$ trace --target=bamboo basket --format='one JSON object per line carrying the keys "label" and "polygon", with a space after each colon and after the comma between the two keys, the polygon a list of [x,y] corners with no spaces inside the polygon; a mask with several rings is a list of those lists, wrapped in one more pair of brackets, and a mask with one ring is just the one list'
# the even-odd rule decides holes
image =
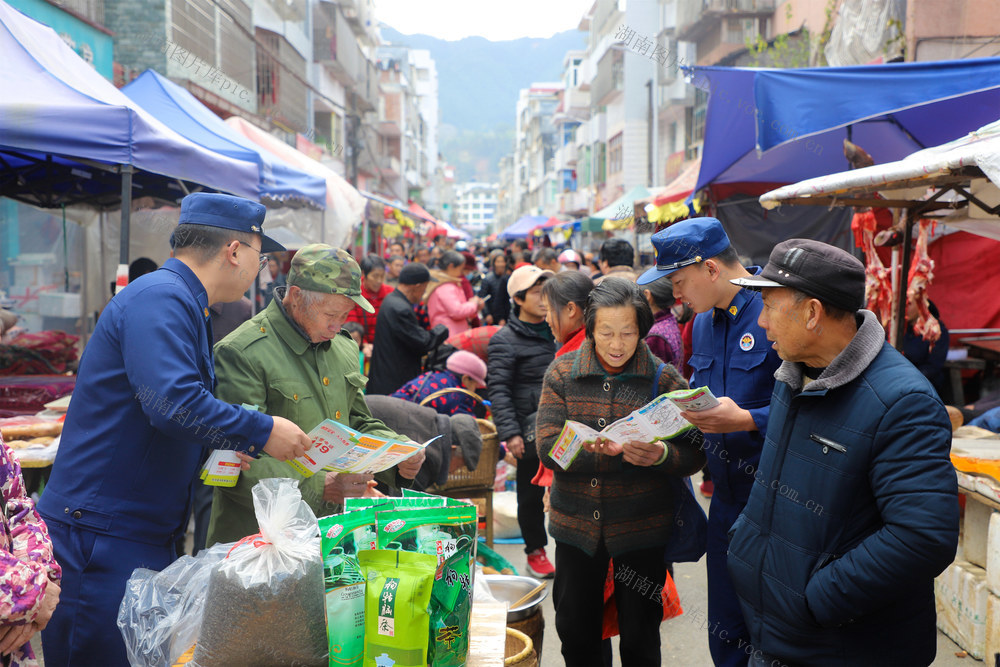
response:
{"label": "bamboo basket", "polygon": [[537,667],[538,663],[537,655],[534,650],[531,638],[522,632],[507,626],[506,631],[505,652],[504,667]]}

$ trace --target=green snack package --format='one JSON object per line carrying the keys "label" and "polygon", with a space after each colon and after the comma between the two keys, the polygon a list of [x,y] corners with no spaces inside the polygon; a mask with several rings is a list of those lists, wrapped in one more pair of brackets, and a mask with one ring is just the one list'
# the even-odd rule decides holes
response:
{"label": "green snack package", "polygon": [[360,666],[363,660],[365,627],[364,620],[365,582],[358,561],[358,552],[374,549],[376,545],[376,508],[368,508],[351,512],[323,517],[319,521],[323,561],[329,649],[329,665],[333,667]]}
{"label": "green snack package", "polygon": [[358,559],[366,580],[365,613],[364,667],[426,667],[430,618],[428,607],[431,598],[435,573],[437,569],[437,558],[432,555],[393,550],[360,551]]}
{"label": "green snack package", "polygon": [[438,559],[430,610],[429,664],[435,667],[459,667],[465,664],[469,645],[469,628],[471,615],[477,524],[477,511],[475,506],[464,503],[454,507],[378,511],[377,516],[377,536],[379,548],[397,548],[406,551],[433,555]]}

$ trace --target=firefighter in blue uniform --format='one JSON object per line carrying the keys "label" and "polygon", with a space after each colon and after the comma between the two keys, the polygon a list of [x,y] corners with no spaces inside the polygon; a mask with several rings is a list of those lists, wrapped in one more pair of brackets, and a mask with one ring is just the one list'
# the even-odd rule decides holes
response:
{"label": "firefighter in blue uniform", "polygon": [[730,283],[730,279],[759,274],[760,267],[744,268],[720,222],[714,218],[696,218],[678,223],[652,236],[658,262],[638,279],[639,285],[670,276],[675,296],[691,306],[697,315],[693,325],[692,354],[689,363],[692,369],[691,387],[708,386],[719,399],[720,406],[700,412],[683,413],[686,418],[705,433],[704,446],[715,489],[710,504],[707,553],[709,645],[715,665],[745,665],[748,661],[744,649],[750,638],[727,569],[728,532],[748,500],[756,475],[768,419],[770,400],[775,380],[773,374],[781,362],[757,320],[763,306],[760,294]]}
{"label": "firefighter in blue uniform", "polygon": [[64,569],[61,602],[42,636],[45,663],[50,667],[93,665],[108,667],[129,664],[116,619],[126,582],[136,567],[161,570],[175,559],[175,538],[183,533],[189,512],[190,484],[212,448],[240,451],[245,465],[263,450],[282,461],[302,454],[310,445],[308,437],[293,423],[216,400],[209,304],[238,300],[256,277],[264,253],[284,249],[262,233],[263,205],[230,195],[195,193],[182,200],[179,224],[170,239],[174,255],[158,270],[137,279],[112,299],[102,314],[83,355],[73,399],[66,417],[58,457],[38,508],[49,527],[56,559]]}

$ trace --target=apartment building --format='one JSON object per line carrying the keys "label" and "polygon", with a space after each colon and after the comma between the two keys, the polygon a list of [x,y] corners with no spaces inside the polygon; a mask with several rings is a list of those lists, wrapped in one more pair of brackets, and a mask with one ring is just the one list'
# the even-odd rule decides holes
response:
{"label": "apartment building", "polygon": [[429,52],[401,47],[384,46],[379,48],[377,64],[381,96],[378,107],[377,122],[379,137],[379,151],[382,156],[380,167],[389,189],[387,193],[402,200],[413,200],[424,206],[428,203],[438,206],[439,200],[434,187],[434,176],[437,164],[437,135],[438,121],[436,68]]}
{"label": "apartment building", "polygon": [[515,209],[518,215],[529,214],[540,215],[546,207],[554,205],[556,195],[552,186],[546,187],[547,173],[556,148],[555,128],[553,122],[554,113],[560,101],[563,85],[560,81],[547,83],[533,83],[531,87],[520,91],[516,109],[515,144],[512,168],[513,174],[512,193]]}
{"label": "apartment building", "polygon": [[495,183],[491,184],[474,182],[469,182],[456,187],[456,212],[455,221],[458,227],[474,235],[492,233],[496,231],[499,185]]}

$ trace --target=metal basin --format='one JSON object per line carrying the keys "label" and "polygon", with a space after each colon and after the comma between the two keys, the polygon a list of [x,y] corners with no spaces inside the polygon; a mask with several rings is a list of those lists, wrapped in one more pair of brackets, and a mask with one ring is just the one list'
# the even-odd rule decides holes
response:
{"label": "metal basin", "polygon": [[[509,575],[490,574],[483,576],[493,596],[499,601],[511,604],[515,602],[539,585],[541,581],[530,577]],[[508,609],[507,618],[507,623],[519,621],[531,616],[549,593],[549,585],[518,608]]]}

